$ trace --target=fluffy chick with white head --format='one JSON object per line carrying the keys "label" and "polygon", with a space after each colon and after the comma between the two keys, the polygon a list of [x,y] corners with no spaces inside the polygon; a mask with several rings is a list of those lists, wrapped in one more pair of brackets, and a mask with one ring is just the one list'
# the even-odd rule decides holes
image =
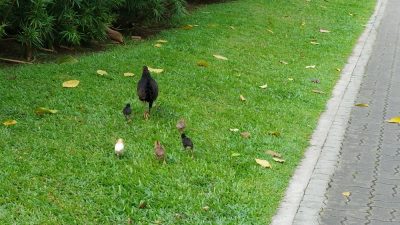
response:
{"label": "fluffy chick with white head", "polygon": [[119,138],[116,143],[115,146],[115,154],[119,157],[123,155],[124,151],[124,146],[123,139]]}

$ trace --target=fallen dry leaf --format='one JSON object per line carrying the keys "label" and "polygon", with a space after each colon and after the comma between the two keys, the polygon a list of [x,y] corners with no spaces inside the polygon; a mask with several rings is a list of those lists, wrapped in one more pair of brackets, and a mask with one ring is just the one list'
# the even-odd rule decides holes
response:
{"label": "fallen dry leaf", "polygon": [[50,109],[42,107],[38,107],[35,111],[36,114],[39,115],[50,114],[54,114],[58,112],[58,110]]}
{"label": "fallen dry leaf", "polygon": [[325,94],[324,93],[323,91],[314,89],[314,90],[311,91],[314,93],[321,94]]}
{"label": "fallen dry leaf", "polygon": [[336,68],[336,71],[341,72],[341,69],[340,68]]}
{"label": "fallen dry leaf", "polygon": [[273,157],[273,160],[276,162],[283,163],[286,161],[284,159]]}
{"label": "fallen dry leaf", "polygon": [[319,45],[320,43],[313,41],[309,42],[314,45]]}
{"label": "fallen dry leaf", "polygon": [[256,160],[255,158],[256,163],[265,168],[270,168],[272,167],[270,163],[266,160],[256,158]]}
{"label": "fallen dry leaf", "polygon": [[388,120],[387,121],[387,122],[392,123],[399,123],[400,125],[400,116],[396,117],[394,117]]}
{"label": "fallen dry leaf", "polygon": [[366,103],[358,103],[356,104],[355,105],[355,106],[362,107],[368,107],[370,106]]}
{"label": "fallen dry leaf", "polygon": [[153,46],[159,48],[162,47],[162,44],[160,43],[158,43]]}
{"label": "fallen dry leaf", "polygon": [[74,88],[78,86],[80,82],[79,80],[71,80],[63,82],[62,86],[66,88]]}
{"label": "fallen dry leaf", "polygon": [[304,20],[301,24],[301,26],[305,26],[306,24],[306,22]]}
{"label": "fallen dry leaf", "polygon": [[131,39],[136,40],[140,40],[143,38],[140,36],[131,36]]}
{"label": "fallen dry leaf", "polygon": [[147,202],[145,200],[141,200],[139,203],[138,208],[143,209],[147,207]]}
{"label": "fallen dry leaf", "polygon": [[205,206],[201,208],[205,211],[207,211],[211,208],[209,206]]}
{"label": "fallen dry leaf", "polygon": [[242,132],[241,135],[242,137],[247,139],[250,138],[251,134],[249,132],[245,131],[246,132]]}
{"label": "fallen dry leaf", "polygon": [[342,192],[342,195],[346,197],[349,197],[351,194],[351,192]]}
{"label": "fallen dry leaf", "polygon": [[193,28],[194,26],[189,24],[184,26],[183,25],[182,29],[187,30],[189,30]]}
{"label": "fallen dry leaf", "polygon": [[273,34],[274,32],[272,30],[268,29],[267,30],[267,31]]}
{"label": "fallen dry leaf", "polygon": [[242,95],[239,96],[241,101],[246,101],[246,98]]}
{"label": "fallen dry leaf", "polygon": [[282,155],[281,154],[276,152],[272,150],[267,150],[265,153],[272,156],[273,157],[278,158],[282,158]]}
{"label": "fallen dry leaf", "polygon": [[208,67],[208,62],[204,60],[199,60],[197,63],[198,66],[204,67]]}
{"label": "fallen dry leaf", "polygon": [[282,64],[287,65],[289,63],[287,62],[282,60],[278,61]]}
{"label": "fallen dry leaf", "polygon": [[166,40],[160,39],[155,42],[159,43],[167,43],[169,41]]}
{"label": "fallen dry leaf", "polygon": [[17,124],[17,121],[15,120],[7,120],[3,122],[3,125],[6,126],[11,126]]}
{"label": "fallen dry leaf", "polygon": [[97,70],[97,72],[96,70],[97,74],[103,76],[104,75],[108,75],[108,73],[106,71],[102,70]]}
{"label": "fallen dry leaf", "polygon": [[310,65],[305,67],[307,69],[315,69],[316,67],[316,65]]}
{"label": "fallen dry leaf", "polygon": [[232,29],[235,30],[235,27],[233,26],[228,26]]}
{"label": "fallen dry leaf", "polygon": [[240,130],[236,128],[230,128],[229,130],[232,132],[238,132]]}
{"label": "fallen dry leaf", "polygon": [[233,157],[237,157],[241,155],[240,153],[232,153],[231,156]]}
{"label": "fallen dry leaf", "polygon": [[276,131],[268,131],[268,135],[273,135],[271,136],[279,137],[280,136],[280,132]]}
{"label": "fallen dry leaf", "polygon": [[148,69],[150,72],[157,73],[158,74],[163,72],[164,70],[165,69],[160,69],[148,67]]}
{"label": "fallen dry leaf", "polygon": [[218,59],[224,60],[228,60],[226,57],[219,55],[214,54],[213,56]]}
{"label": "fallen dry leaf", "polygon": [[289,81],[293,81],[294,79],[289,77],[288,79]]}
{"label": "fallen dry leaf", "polygon": [[325,29],[320,29],[320,32],[323,33],[330,33],[330,31]]}
{"label": "fallen dry leaf", "polygon": [[125,72],[123,75],[126,77],[130,77],[134,76],[134,73],[129,72]]}
{"label": "fallen dry leaf", "polygon": [[263,85],[259,86],[260,88],[265,89],[269,86],[266,84]]}

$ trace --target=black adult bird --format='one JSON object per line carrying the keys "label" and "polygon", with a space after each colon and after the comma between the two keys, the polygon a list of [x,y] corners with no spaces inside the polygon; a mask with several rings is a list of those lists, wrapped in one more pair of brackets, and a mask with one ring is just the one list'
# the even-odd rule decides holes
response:
{"label": "black adult bird", "polygon": [[144,66],[142,76],[137,85],[137,93],[140,100],[144,102],[148,102],[149,104],[149,110],[144,112],[144,118],[147,119],[150,115],[150,111],[152,107],[153,103],[157,98],[158,94],[158,87],[157,83],[151,76],[147,66]]}
{"label": "black adult bird", "polygon": [[185,150],[188,149],[191,151],[192,157],[192,159],[194,155],[193,148],[193,143],[190,138],[185,135],[185,133],[182,133],[181,136],[183,146]]}
{"label": "black adult bird", "polygon": [[129,103],[127,104],[126,105],[123,110],[123,113],[127,121],[129,122],[131,119],[132,110],[130,105]]}

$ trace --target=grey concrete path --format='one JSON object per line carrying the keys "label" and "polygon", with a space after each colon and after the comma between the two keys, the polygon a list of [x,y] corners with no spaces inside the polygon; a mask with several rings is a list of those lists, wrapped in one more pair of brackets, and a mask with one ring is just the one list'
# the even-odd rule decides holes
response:
{"label": "grey concrete path", "polygon": [[[301,164],[297,169],[290,184],[285,197],[277,213],[273,219],[272,225],[314,225],[320,224],[335,225],[348,224],[365,225],[370,224],[383,225],[387,224],[400,225],[400,125],[385,122],[392,117],[400,115],[400,0],[378,0],[375,12],[368,24],[344,70],[341,78],[334,90],[332,99],[328,103],[326,112],[322,115],[309,147]],[[370,107],[355,107],[354,103],[367,103]],[[345,197],[342,192],[349,192],[351,196]]]}

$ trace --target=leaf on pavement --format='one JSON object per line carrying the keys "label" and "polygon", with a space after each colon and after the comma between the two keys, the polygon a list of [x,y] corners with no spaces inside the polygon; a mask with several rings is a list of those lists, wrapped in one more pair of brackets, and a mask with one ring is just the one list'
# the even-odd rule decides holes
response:
{"label": "leaf on pavement", "polygon": [[368,107],[370,106],[366,103],[357,103],[359,104],[355,104],[355,106],[362,107]]}
{"label": "leaf on pavement", "polygon": [[396,123],[400,124],[400,116],[396,117],[394,117],[388,120],[387,121],[387,122],[392,123]]}
{"label": "leaf on pavement", "polygon": [[349,197],[351,194],[351,192],[342,192],[342,195],[346,197]]}

